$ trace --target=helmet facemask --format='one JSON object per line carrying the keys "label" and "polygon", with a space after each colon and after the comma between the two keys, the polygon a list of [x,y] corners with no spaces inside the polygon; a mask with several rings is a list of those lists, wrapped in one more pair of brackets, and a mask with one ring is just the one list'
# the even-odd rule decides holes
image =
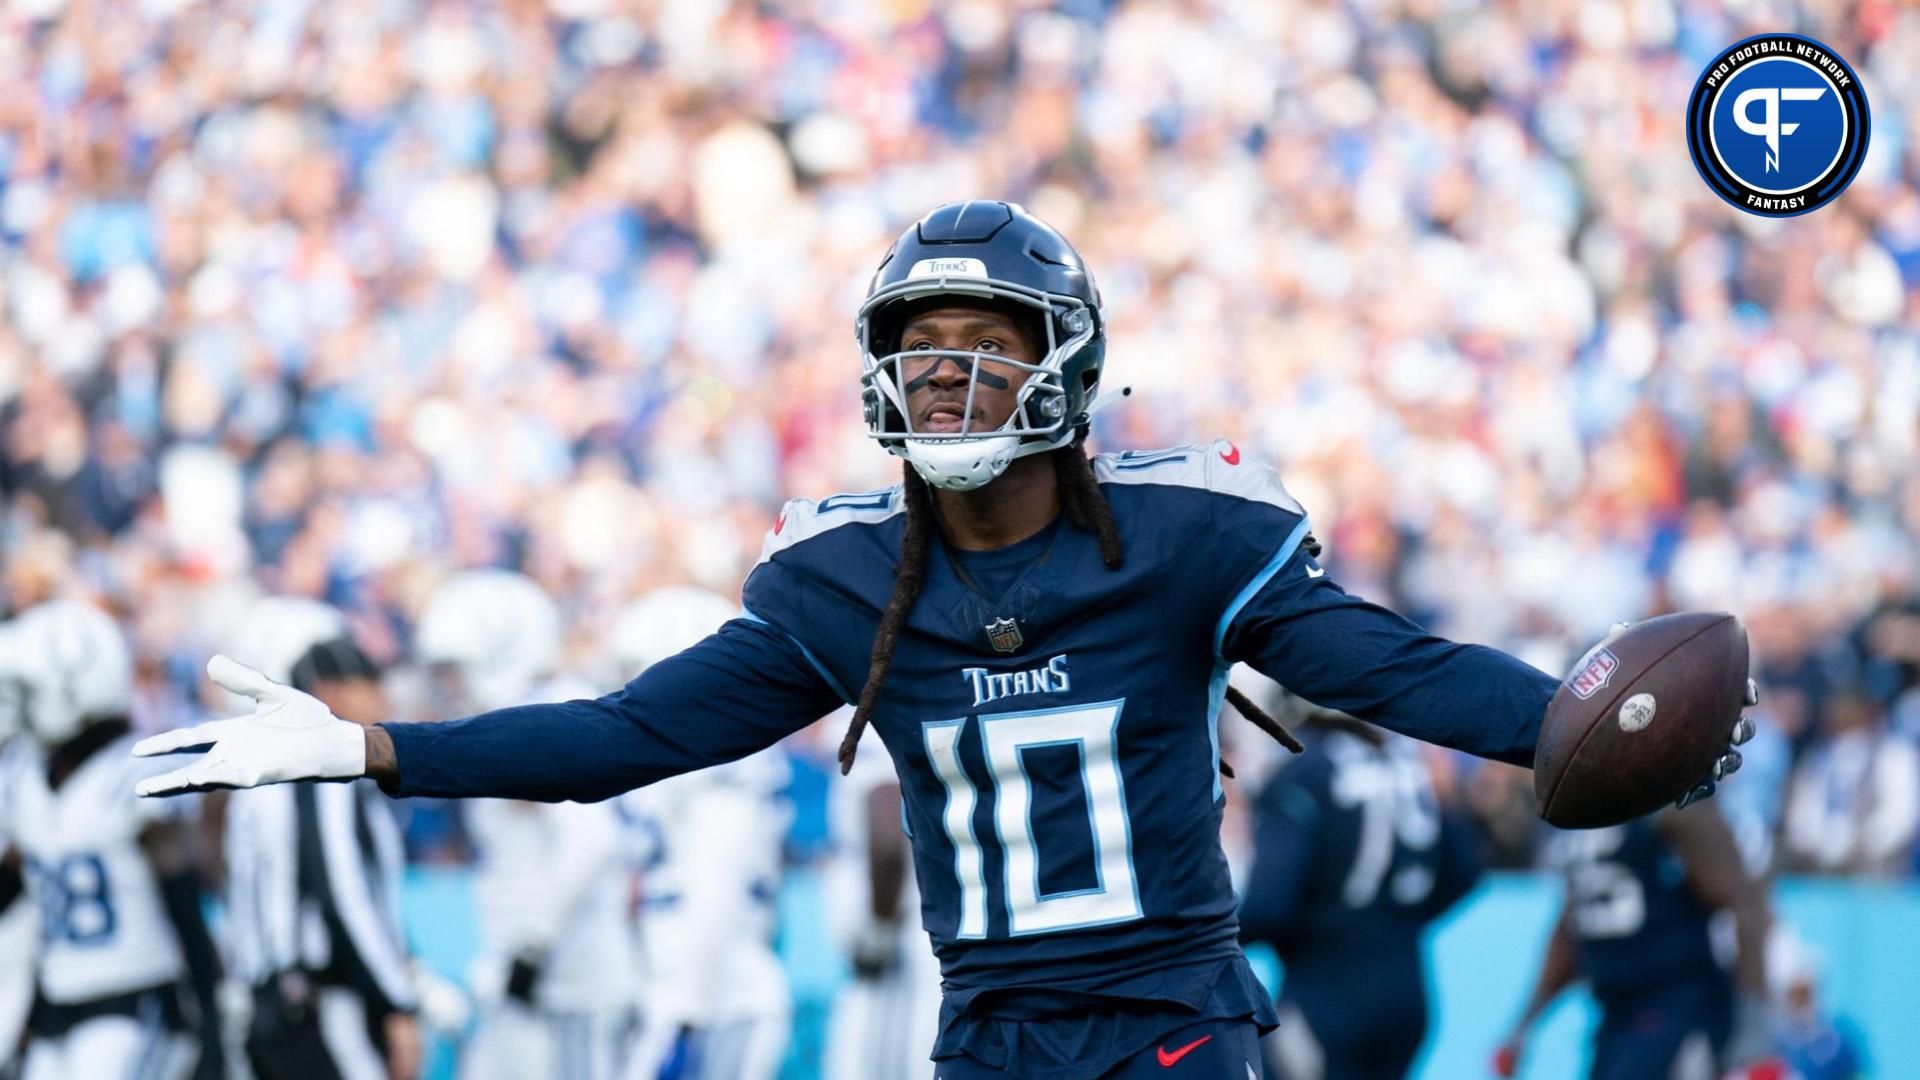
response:
{"label": "helmet facemask", "polygon": [[[943,276],[910,279],[876,292],[862,306],[856,326],[864,364],[861,378],[863,409],[869,436],[908,461],[929,484],[952,491],[976,490],[1000,475],[1014,459],[1066,446],[1086,422],[1086,410],[1072,405],[1090,400],[1094,386],[1067,387],[1066,367],[1097,333],[1097,315],[1076,297],[1044,292],[994,278]],[[899,350],[900,332],[906,319],[896,311],[914,302],[943,297],[963,301],[987,299],[1012,308],[1016,318],[1039,325],[1042,353],[1038,362],[1017,361],[1002,354],[960,350]],[[909,370],[941,365],[950,359],[968,372],[968,389],[960,429],[950,432],[918,431],[908,405]],[[1009,418],[993,429],[974,430],[973,406],[984,362],[1025,375]]]}

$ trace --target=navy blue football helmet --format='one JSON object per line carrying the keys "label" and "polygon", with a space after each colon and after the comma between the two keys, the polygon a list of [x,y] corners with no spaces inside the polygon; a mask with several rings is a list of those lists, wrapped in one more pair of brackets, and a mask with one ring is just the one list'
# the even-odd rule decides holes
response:
{"label": "navy blue football helmet", "polygon": [[[974,490],[1000,475],[1015,458],[1064,447],[1087,428],[1096,397],[1106,341],[1097,288],[1081,257],[1061,234],[1016,204],[994,201],[969,201],[939,206],[906,230],[891,248],[875,274],[856,325],[863,358],[862,395],[868,434],[911,464],[930,484],[952,490]],[[945,356],[967,366],[976,378],[982,360],[1026,372],[1018,406],[1005,424],[992,431],[971,431],[971,400],[962,429],[954,432],[915,432],[906,405],[901,362]],[[1028,327],[1045,349],[1038,363],[1017,363],[1001,355],[958,350],[901,351],[899,336],[910,314],[944,298],[986,303],[1001,308]]]}

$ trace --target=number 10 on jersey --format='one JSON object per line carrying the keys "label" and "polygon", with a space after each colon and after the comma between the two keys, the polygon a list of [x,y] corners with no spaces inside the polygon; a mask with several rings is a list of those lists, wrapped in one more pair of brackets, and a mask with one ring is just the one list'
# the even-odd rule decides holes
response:
{"label": "number 10 on jersey", "polygon": [[[1003,881],[1010,933],[1015,936],[1129,921],[1142,915],[1131,850],[1131,832],[1117,748],[1117,730],[1125,699],[1056,709],[978,715],[984,755],[992,778],[992,823],[1004,854]],[[1092,837],[1095,886],[1051,895],[1040,890],[1040,864],[1049,854],[1033,827],[1033,789],[1023,755],[1031,749],[1071,745],[1077,752]],[[923,724],[923,736],[930,763],[947,790],[942,825],[955,850],[954,869],[960,889],[959,938],[985,938],[987,898],[985,857],[973,824],[980,793],[962,766],[958,749],[969,718]]]}

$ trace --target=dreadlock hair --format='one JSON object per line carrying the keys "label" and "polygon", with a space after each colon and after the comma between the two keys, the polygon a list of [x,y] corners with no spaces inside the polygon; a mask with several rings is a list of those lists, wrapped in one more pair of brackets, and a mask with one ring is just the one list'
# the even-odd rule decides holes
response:
{"label": "dreadlock hair", "polygon": [[[903,463],[906,524],[891,594],[879,621],[868,672],[851,721],[837,753],[843,775],[850,771],[860,738],[866,729],[892,661],[898,637],[922,587],[935,512],[931,489],[910,464]],[[1052,453],[1062,511],[1070,525],[1095,534],[1104,566],[1113,571],[1123,565],[1124,556],[1111,510],[1100,490],[1084,447],[1084,431],[1068,446]],[[1225,697],[1243,716],[1295,754],[1304,748],[1285,726],[1235,688],[1228,687]],[[1231,778],[1232,768],[1222,761],[1221,772]]]}

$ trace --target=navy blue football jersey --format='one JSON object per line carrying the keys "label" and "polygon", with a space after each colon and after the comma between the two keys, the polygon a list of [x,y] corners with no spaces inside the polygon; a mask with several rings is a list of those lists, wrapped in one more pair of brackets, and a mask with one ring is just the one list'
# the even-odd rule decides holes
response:
{"label": "navy blue football jersey", "polygon": [[1583,969],[1597,998],[1603,1003],[1661,990],[1673,984],[1708,979],[1727,983],[1731,977],[1717,962],[1710,926],[1713,913],[1702,905],[1688,885],[1682,860],[1645,817],[1619,826],[1554,834],[1549,857],[1566,875],[1570,919],[1579,945]]}
{"label": "navy blue football jersey", "polygon": [[[1272,472],[1222,443],[1097,456],[1093,467],[1120,533],[1125,565],[1108,570],[1092,534],[1060,523],[1012,552],[957,553],[936,540],[871,721],[900,778],[927,928],[943,967],[945,998],[937,1057],[963,1053],[1025,1076],[1091,1076],[1197,1017],[1246,1015],[1270,1025],[1271,1011],[1238,949],[1235,901],[1219,839],[1222,800],[1217,729],[1231,664],[1246,661],[1308,699],[1429,741],[1528,764],[1554,680],[1497,651],[1440,640],[1393,613],[1343,592],[1302,549],[1309,521]],[[460,722],[393,728],[402,793],[592,799],[746,754],[804,726],[860,692],[900,551],[906,515],[902,488],[787,503],[744,589],[746,616],[604,699],[508,710]]]}
{"label": "navy blue football jersey", "polygon": [[1427,1015],[1421,939],[1425,927],[1464,896],[1478,880],[1482,866],[1471,827],[1455,812],[1443,811],[1418,751],[1403,739],[1376,743],[1348,730],[1316,728],[1303,733],[1308,752],[1277,770],[1255,802],[1255,852],[1240,911],[1242,939],[1268,941],[1285,964],[1280,1001],[1299,1013],[1282,1019],[1308,1029],[1281,1040],[1282,1050],[1310,1037],[1326,1076],[1405,1076],[1423,1038]]}

